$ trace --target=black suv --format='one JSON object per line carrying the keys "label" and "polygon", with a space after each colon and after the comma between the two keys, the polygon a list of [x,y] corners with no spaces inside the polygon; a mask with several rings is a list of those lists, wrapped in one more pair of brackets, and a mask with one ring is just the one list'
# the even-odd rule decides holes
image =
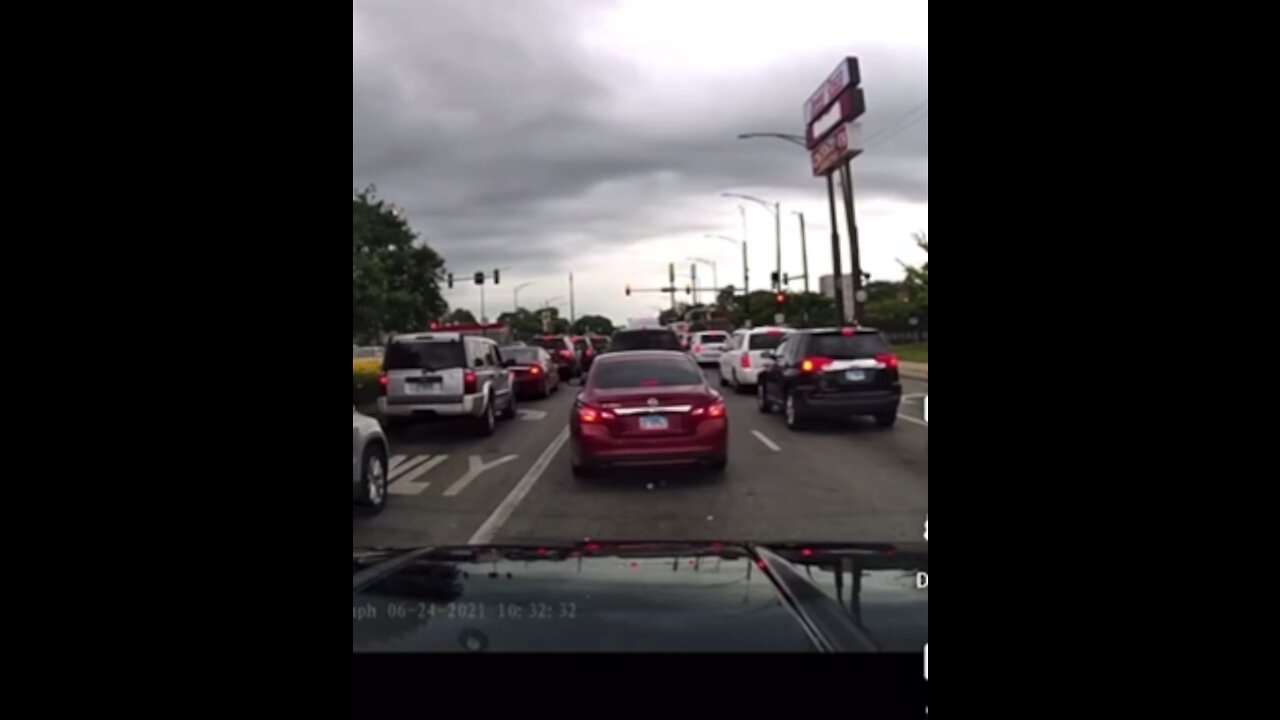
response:
{"label": "black suv", "polygon": [[874,328],[838,328],[833,329],[793,331],[775,351],[764,356],[773,363],[760,373],[757,391],[759,410],[766,414],[780,408],[784,412],[788,429],[801,430],[813,417],[846,418],[855,415],[872,415],[881,427],[888,428],[896,424],[902,392],[899,373],[899,360],[882,334]]}
{"label": "black suv", "polygon": [[653,350],[666,350],[680,352],[685,351],[678,337],[671,330],[658,328],[639,329],[618,331],[612,338],[607,352],[611,354],[619,352]]}
{"label": "black suv", "polygon": [[533,338],[529,343],[530,345],[543,348],[551,355],[558,369],[560,380],[566,382],[579,376],[582,371],[582,365],[574,344],[568,336],[562,335],[546,335]]}

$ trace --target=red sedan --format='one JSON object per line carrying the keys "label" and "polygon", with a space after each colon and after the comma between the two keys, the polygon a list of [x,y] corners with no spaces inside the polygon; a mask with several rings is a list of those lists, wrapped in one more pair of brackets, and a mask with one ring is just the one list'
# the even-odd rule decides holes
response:
{"label": "red sedan", "polygon": [[506,365],[512,373],[513,388],[520,397],[528,397],[545,398],[558,389],[560,380],[555,362],[547,351],[539,347],[522,346],[502,347],[500,351]]}
{"label": "red sedan", "polygon": [[728,420],[723,397],[709,386],[702,371],[686,354],[667,351],[639,351],[598,356],[570,417],[573,473],[581,478],[602,467],[701,465],[722,472],[728,461]]}

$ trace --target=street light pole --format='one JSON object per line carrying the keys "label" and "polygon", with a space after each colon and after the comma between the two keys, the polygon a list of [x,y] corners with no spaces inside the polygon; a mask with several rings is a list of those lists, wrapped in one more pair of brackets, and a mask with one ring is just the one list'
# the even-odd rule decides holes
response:
{"label": "street light pole", "polygon": [[570,323],[571,327],[576,321],[576,306],[575,301],[574,278],[573,273],[569,273],[569,286],[570,294],[569,298],[570,306]]}
{"label": "street light pole", "polygon": [[718,280],[718,267],[716,262],[711,260],[701,258],[689,257],[688,261],[707,265],[712,268],[713,276],[713,284],[718,298],[720,287]]}
{"label": "street light pole", "polygon": [[[744,315],[749,319],[750,315],[749,264],[748,242],[744,239],[741,243],[743,254],[743,305]],[[709,234],[705,237],[712,239],[717,239],[737,245],[739,241],[733,238],[722,235]]]}
{"label": "street light pole", "polygon": [[[773,214],[775,218],[776,240],[776,267],[777,283],[774,288],[776,290],[780,288],[782,272],[782,236],[781,213],[781,203],[771,203],[756,197],[730,193],[724,193],[722,197],[746,200],[758,204]],[[743,212],[744,222],[744,233],[745,235],[745,208]]]}
{"label": "street light pole", "polygon": [[804,283],[804,291],[807,296],[810,292],[810,285],[809,266],[807,254],[807,236],[806,219],[803,212],[793,212],[799,218],[802,244],[802,260]]}
{"label": "street light pole", "polygon": [[514,288],[513,293],[513,313],[518,313],[520,309],[518,299],[519,292],[523,289],[535,284],[535,282],[527,282]]}

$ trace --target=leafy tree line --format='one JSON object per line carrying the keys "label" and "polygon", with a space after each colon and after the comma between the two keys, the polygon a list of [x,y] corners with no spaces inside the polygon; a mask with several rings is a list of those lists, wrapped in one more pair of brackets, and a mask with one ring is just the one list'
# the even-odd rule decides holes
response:
{"label": "leafy tree line", "polygon": [[378,344],[386,333],[410,331],[424,327],[430,318],[443,316],[448,307],[439,290],[444,261],[435,251],[423,244],[415,244],[416,237],[401,213],[377,197],[374,188],[353,193],[353,344]]}

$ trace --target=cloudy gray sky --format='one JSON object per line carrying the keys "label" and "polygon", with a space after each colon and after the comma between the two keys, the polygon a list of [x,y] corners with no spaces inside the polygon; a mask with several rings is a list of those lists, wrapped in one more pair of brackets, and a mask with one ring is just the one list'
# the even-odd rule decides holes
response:
{"label": "cloudy gray sky", "polygon": [[[687,274],[690,256],[718,261],[721,285],[741,284],[741,249],[702,237],[707,233],[742,236],[738,203],[718,197],[723,192],[745,193],[784,203],[784,271],[801,274],[797,209],[810,217],[810,263],[815,277],[832,269],[824,182],[812,177],[805,151],[778,141],[738,141],[736,134],[756,131],[803,132],[802,104],[846,54],[860,57],[869,109],[863,123],[868,152],[854,164],[865,268],[880,279],[901,277],[896,259],[918,261],[910,233],[928,227],[928,0],[353,0],[353,189],[375,184],[382,197],[405,208],[413,225],[459,275],[504,266],[503,289],[489,292],[490,316],[510,308],[515,283],[536,282],[520,294],[523,306],[568,294],[567,273],[577,275],[577,312],[604,314],[617,320],[654,314],[660,296],[624,297],[623,285],[663,285],[667,262],[677,261]],[[773,220],[763,209],[751,207],[749,221],[753,287],[762,287],[774,265]],[[451,304],[479,311],[479,293],[471,284],[445,294]]]}

